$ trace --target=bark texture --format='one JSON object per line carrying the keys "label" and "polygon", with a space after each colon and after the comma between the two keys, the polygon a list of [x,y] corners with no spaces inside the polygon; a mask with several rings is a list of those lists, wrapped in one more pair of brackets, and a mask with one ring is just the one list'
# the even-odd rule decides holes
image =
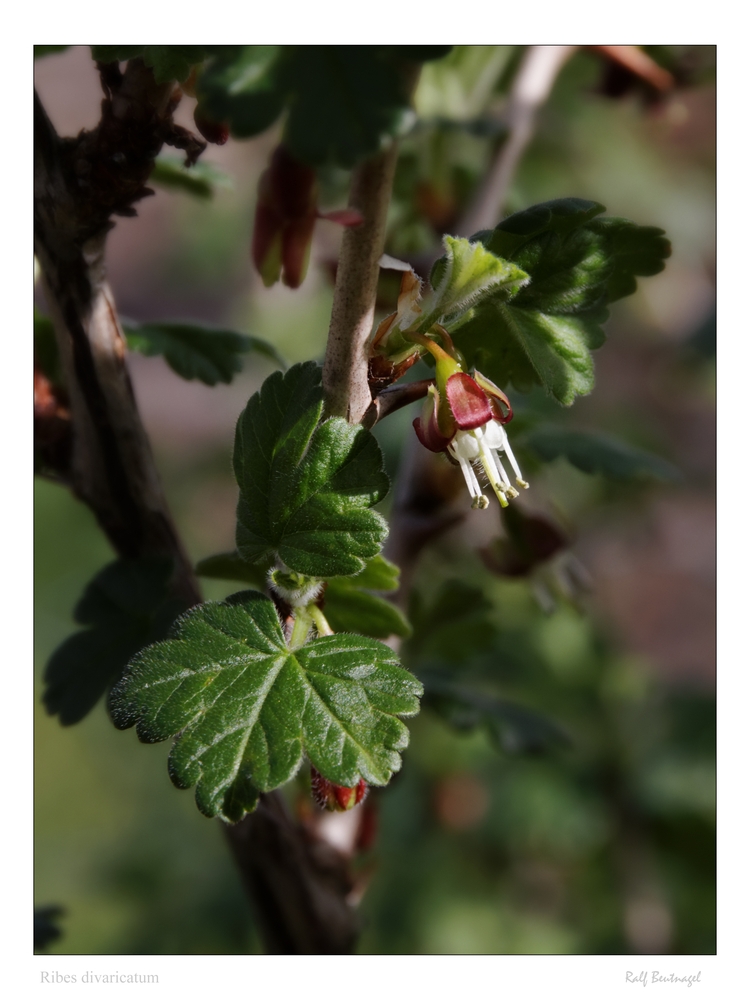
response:
{"label": "bark texture", "polygon": [[372,400],[368,379],[368,362],[366,346],[372,330],[380,259],[384,248],[386,219],[391,193],[397,155],[395,142],[389,149],[367,160],[355,169],[351,184],[349,206],[360,211],[364,218],[361,226],[345,229],[342,239],[323,374],[323,383],[329,414],[343,417],[352,423],[360,423]]}
{"label": "bark texture", "polygon": [[[45,431],[41,457],[52,463],[51,472],[91,508],[116,552],[123,557],[165,553],[174,559],[173,592],[193,605],[202,599],[190,561],[173,523],[135,401],[125,361],[125,342],[106,277],[105,246],[113,215],[135,215],[134,203],[152,192],[145,186],[156,156],[164,141],[185,151],[188,162],[194,161],[206,144],[172,122],[174,84],[157,85],[149,69],[134,59],[122,75],[116,65],[99,66],[104,92],[101,121],[95,130],[70,139],[58,137],[39,100],[35,96],[35,251],[41,267],[45,296],[55,332],[65,383],[65,401],[58,399],[40,372],[35,379],[38,426]],[[253,899],[264,939],[270,951],[289,953],[338,953],[352,950],[357,930],[356,914],[346,901],[350,888],[345,859],[315,839],[290,817],[280,794],[265,795],[258,811],[227,831],[244,882]],[[52,449],[49,439],[53,429],[57,435]]]}

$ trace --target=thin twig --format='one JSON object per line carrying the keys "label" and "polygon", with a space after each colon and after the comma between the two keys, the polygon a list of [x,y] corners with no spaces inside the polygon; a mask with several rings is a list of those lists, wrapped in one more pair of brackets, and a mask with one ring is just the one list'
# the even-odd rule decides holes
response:
{"label": "thin twig", "polygon": [[386,387],[372,401],[362,420],[364,427],[371,428],[378,421],[401,408],[425,396],[430,386],[434,384],[434,379],[430,378],[408,383],[402,383]]}
{"label": "thin twig", "polygon": [[494,227],[502,214],[510,184],[523,154],[532,138],[538,110],[548,98],[555,80],[563,66],[575,51],[577,46],[539,46],[531,46],[524,56],[513,84],[505,117],[509,128],[509,133],[474,200],[456,227],[459,235],[471,235],[479,230]]}
{"label": "thin twig", "polygon": [[600,45],[591,47],[593,51],[616,63],[657,90],[663,93],[675,86],[675,80],[671,73],[659,65],[645,52],[640,47],[633,45]]}

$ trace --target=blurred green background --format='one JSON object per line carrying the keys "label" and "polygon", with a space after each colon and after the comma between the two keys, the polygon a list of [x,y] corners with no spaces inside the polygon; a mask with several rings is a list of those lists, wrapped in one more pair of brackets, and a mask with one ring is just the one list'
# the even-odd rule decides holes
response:
{"label": "blurred green background", "polygon": [[[659,102],[637,85],[619,94],[601,57],[582,50],[563,68],[511,190],[508,211],[567,194],[598,200],[613,214],[665,228],[674,245],[668,268],[613,310],[607,345],[597,353],[597,389],[558,417],[570,426],[607,430],[670,460],[683,476],[671,485],[614,484],[579,472],[561,460],[534,472],[527,510],[551,513],[573,538],[572,553],[591,579],[591,592],[576,601],[558,593],[554,611],[542,610],[527,582],[496,577],[475,553],[500,526],[494,506],[481,524],[473,516],[423,553],[415,575],[422,623],[403,655],[414,669],[453,669],[466,682],[538,710],[566,730],[571,743],[545,754],[509,753],[484,726],[455,727],[428,705],[410,725],[411,744],[392,786],[370,794],[379,823],[376,844],[362,861],[362,953],[710,953],[715,951],[714,759],[714,48],[673,47],[653,54],[672,69],[679,85]],[[65,907],[53,953],[236,953],[261,950],[220,826],[197,813],[190,793],[174,790],[166,774],[167,745],[145,746],[111,726],[102,703],[77,726],[64,728],[41,707],[42,673],[52,650],[76,629],[71,612],[87,581],[114,556],[87,509],[54,483],[38,480],[35,495],[36,833],[35,902]],[[249,142],[209,148],[205,155],[233,181],[205,202],[166,190],[143,202],[137,219],[118,221],[110,242],[111,281],[121,314],[136,320],[179,318],[219,323],[266,338],[291,362],[323,355],[332,295],[330,273],[339,234],[329,222],[318,224],[310,274],[299,292],[263,288],[251,271],[248,251],[257,179],[278,136],[274,132]],[[427,68],[417,96],[420,124],[403,142],[387,250],[397,256],[426,252],[468,199],[502,135],[497,124],[519,55],[512,47],[471,47]],[[194,560],[233,548],[235,491],[230,462],[234,421],[271,367],[251,360],[231,386],[208,387],[179,379],[160,358],[131,357],[134,386],[178,526]],[[39,95],[62,135],[95,125],[101,95],[88,49],[74,48],[36,63]],[[377,428],[391,476],[396,478],[414,414],[406,409]],[[344,204],[342,177],[330,175],[322,187],[332,206]],[[207,599],[221,598],[237,587],[204,580]],[[554,590],[557,566],[535,582]],[[190,126],[190,101],[185,98],[178,120]]]}

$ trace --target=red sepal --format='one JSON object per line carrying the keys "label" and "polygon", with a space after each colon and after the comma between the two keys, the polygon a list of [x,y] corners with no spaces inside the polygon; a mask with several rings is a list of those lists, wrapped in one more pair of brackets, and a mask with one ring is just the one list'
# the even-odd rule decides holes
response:
{"label": "red sepal", "polygon": [[420,442],[428,450],[438,453],[446,450],[454,435],[446,437],[440,429],[438,421],[438,413],[439,397],[432,391],[427,397],[423,406],[422,415],[413,421],[413,426]]}
{"label": "red sepal", "polygon": [[513,411],[509,400],[506,394],[501,390],[489,379],[476,370],[473,376],[475,380],[488,396],[493,412],[494,417],[499,423],[504,424],[509,422],[513,416]]}
{"label": "red sepal", "polygon": [[482,388],[467,373],[457,372],[449,377],[446,384],[446,393],[451,412],[459,429],[470,430],[484,425],[492,420],[494,416],[488,397]]}

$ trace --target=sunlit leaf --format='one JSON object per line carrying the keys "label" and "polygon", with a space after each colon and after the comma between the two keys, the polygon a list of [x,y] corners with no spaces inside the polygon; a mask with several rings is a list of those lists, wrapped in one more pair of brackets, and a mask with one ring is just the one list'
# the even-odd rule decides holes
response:
{"label": "sunlit leaf", "polygon": [[325,779],[351,788],[362,778],[369,784],[384,785],[400,766],[400,752],[408,744],[408,730],[398,717],[417,714],[422,685],[399,665],[394,651],[372,639],[349,635],[321,636],[294,650],[288,649],[273,602],[254,591],[245,591],[224,602],[204,604],[190,610],[178,621],[174,637],[141,651],[111,695],[112,717],[120,729],[136,725],[139,738],[146,743],[177,737],[169,757],[170,776],[178,787],[196,786],[196,802],[203,813],[235,821],[256,805],[258,791],[269,791],[293,778],[306,754]]}
{"label": "sunlit leaf", "polygon": [[372,433],[340,418],[323,419],[323,397],[320,366],[312,362],[293,366],[286,374],[274,373],[250,400],[237,423],[233,466],[240,489],[238,512],[237,544],[240,555],[254,564],[278,558],[289,568],[300,573],[321,577],[354,575],[363,569],[366,560],[379,553],[388,529],[383,517],[371,509],[387,493],[388,481],[382,467],[382,454]]}
{"label": "sunlit leaf", "polygon": [[[502,387],[510,381],[524,391],[538,383],[565,406],[593,389],[593,363],[590,352],[604,342],[603,324],[608,317],[607,304],[636,290],[636,277],[652,275],[661,271],[671,248],[661,229],[639,226],[620,218],[597,218],[605,209],[597,203],[569,197],[542,204],[508,217],[495,228],[474,235],[495,255],[513,263],[531,277],[511,300],[500,294],[483,298],[467,320],[453,330],[455,342],[470,362]],[[438,260],[435,274],[445,265]]]}

